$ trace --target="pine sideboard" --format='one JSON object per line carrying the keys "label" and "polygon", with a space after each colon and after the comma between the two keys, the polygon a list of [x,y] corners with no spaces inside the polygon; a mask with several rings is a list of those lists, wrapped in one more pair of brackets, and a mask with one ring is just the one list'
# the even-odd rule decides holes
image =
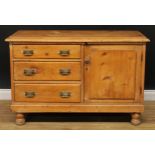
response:
{"label": "pine sideboard", "polygon": [[141,123],[140,115],[144,110],[143,100],[144,96],[144,81],[145,61],[146,43],[150,41],[141,33],[137,31],[114,31],[92,30],[20,30],[7,38],[6,41],[9,42],[10,50],[11,78],[12,99],[11,108],[13,112],[16,112],[16,124],[21,125],[25,123],[25,114],[30,113],[44,113],[48,112],[73,113],[127,113],[131,114],[131,122],[133,125],[137,125]]}

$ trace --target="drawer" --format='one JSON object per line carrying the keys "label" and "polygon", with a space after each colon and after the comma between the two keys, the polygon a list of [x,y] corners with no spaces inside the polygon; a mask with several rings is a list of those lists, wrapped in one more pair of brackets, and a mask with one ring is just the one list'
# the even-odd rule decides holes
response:
{"label": "drawer", "polygon": [[58,58],[62,59],[69,58],[80,58],[80,45],[13,45],[13,54],[14,58],[20,58],[18,59],[26,58],[30,59],[49,58]]}
{"label": "drawer", "polygon": [[80,84],[16,84],[15,87],[15,101],[24,102],[51,102],[56,103],[65,102],[80,102],[81,99],[80,95],[81,93],[80,88],[81,88]]}
{"label": "drawer", "polygon": [[53,80],[57,81],[62,80],[80,80],[81,78],[81,73],[80,62],[14,62],[14,80],[41,80]]}

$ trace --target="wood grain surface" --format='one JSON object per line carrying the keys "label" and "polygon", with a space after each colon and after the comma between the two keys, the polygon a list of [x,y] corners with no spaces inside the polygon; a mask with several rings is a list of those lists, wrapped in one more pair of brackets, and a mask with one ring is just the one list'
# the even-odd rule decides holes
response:
{"label": "wood grain surface", "polygon": [[[80,58],[80,53],[81,55],[80,49],[80,45],[58,45],[60,46],[54,45],[14,45],[13,48],[13,57],[17,59],[17,58],[22,59],[26,58],[30,59],[47,58],[47,59],[52,58],[58,58],[62,59],[75,58]],[[25,56],[23,52],[27,50],[30,50],[34,53],[30,56]],[[68,55],[63,56],[60,52],[62,51],[68,51]]]}
{"label": "wood grain surface", "polygon": [[92,30],[49,30],[20,30],[22,31],[17,31],[17,32],[6,39],[6,41],[13,42],[147,42],[150,40],[147,38],[141,33],[137,31],[116,31]]}
{"label": "wood grain surface", "polygon": [[[14,80],[18,81],[22,80],[21,81],[25,80],[25,81],[44,80],[50,80],[59,81],[63,80],[68,81],[80,80],[81,78],[81,71],[80,62],[14,62]],[[24,73],[25,70],[35,70],[35,72],[33,75],[27,76]],[[60,72],[66,71],[64,70],[71,72],[66,75],[62,75],[64,74]]]}
{"label": "wood grain surface", "polygon": [[[36,102],[37,105],[40,102],[45,102],[53,104],[54,103],[58,102],[62,103],[71,102],[81,102],[81,95],[80,97],[81,91],[80,84],[16,84],[15,87],[15,101],[20,102]],[[26,97],[25,94],[27,92],[33,92],[34,94],[34,96],[30,98]],[[65,98],[64,99],[61,95],[61,93],[65,93],[64,92],[70,93],[70,96]]]}

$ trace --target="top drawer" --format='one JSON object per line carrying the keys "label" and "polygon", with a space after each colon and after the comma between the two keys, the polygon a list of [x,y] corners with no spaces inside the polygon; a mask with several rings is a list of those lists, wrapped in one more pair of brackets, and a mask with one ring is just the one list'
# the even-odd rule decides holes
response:
{"label": "top drawer", "polygon": [[13,54],[14,58],[26,59],[27,58],[31,59],[48,58],[59,58],[57,59],[66,58],[80,58],[80,45],[13,45]]}

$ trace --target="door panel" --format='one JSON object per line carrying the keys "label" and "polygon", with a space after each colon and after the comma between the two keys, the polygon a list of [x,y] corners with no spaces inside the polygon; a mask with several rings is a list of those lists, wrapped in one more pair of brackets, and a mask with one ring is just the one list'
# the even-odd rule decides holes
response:
{"label": "door panel", "polygon": [[86,94],[85,99],[88,100],[114,100],[134,100],[135,98],[136,73],[137,51],[135,47],[136,46],[118,45],[101,45],[99,46],[90,46],[86,47],[85,59],[86,61],[85,68]]}

